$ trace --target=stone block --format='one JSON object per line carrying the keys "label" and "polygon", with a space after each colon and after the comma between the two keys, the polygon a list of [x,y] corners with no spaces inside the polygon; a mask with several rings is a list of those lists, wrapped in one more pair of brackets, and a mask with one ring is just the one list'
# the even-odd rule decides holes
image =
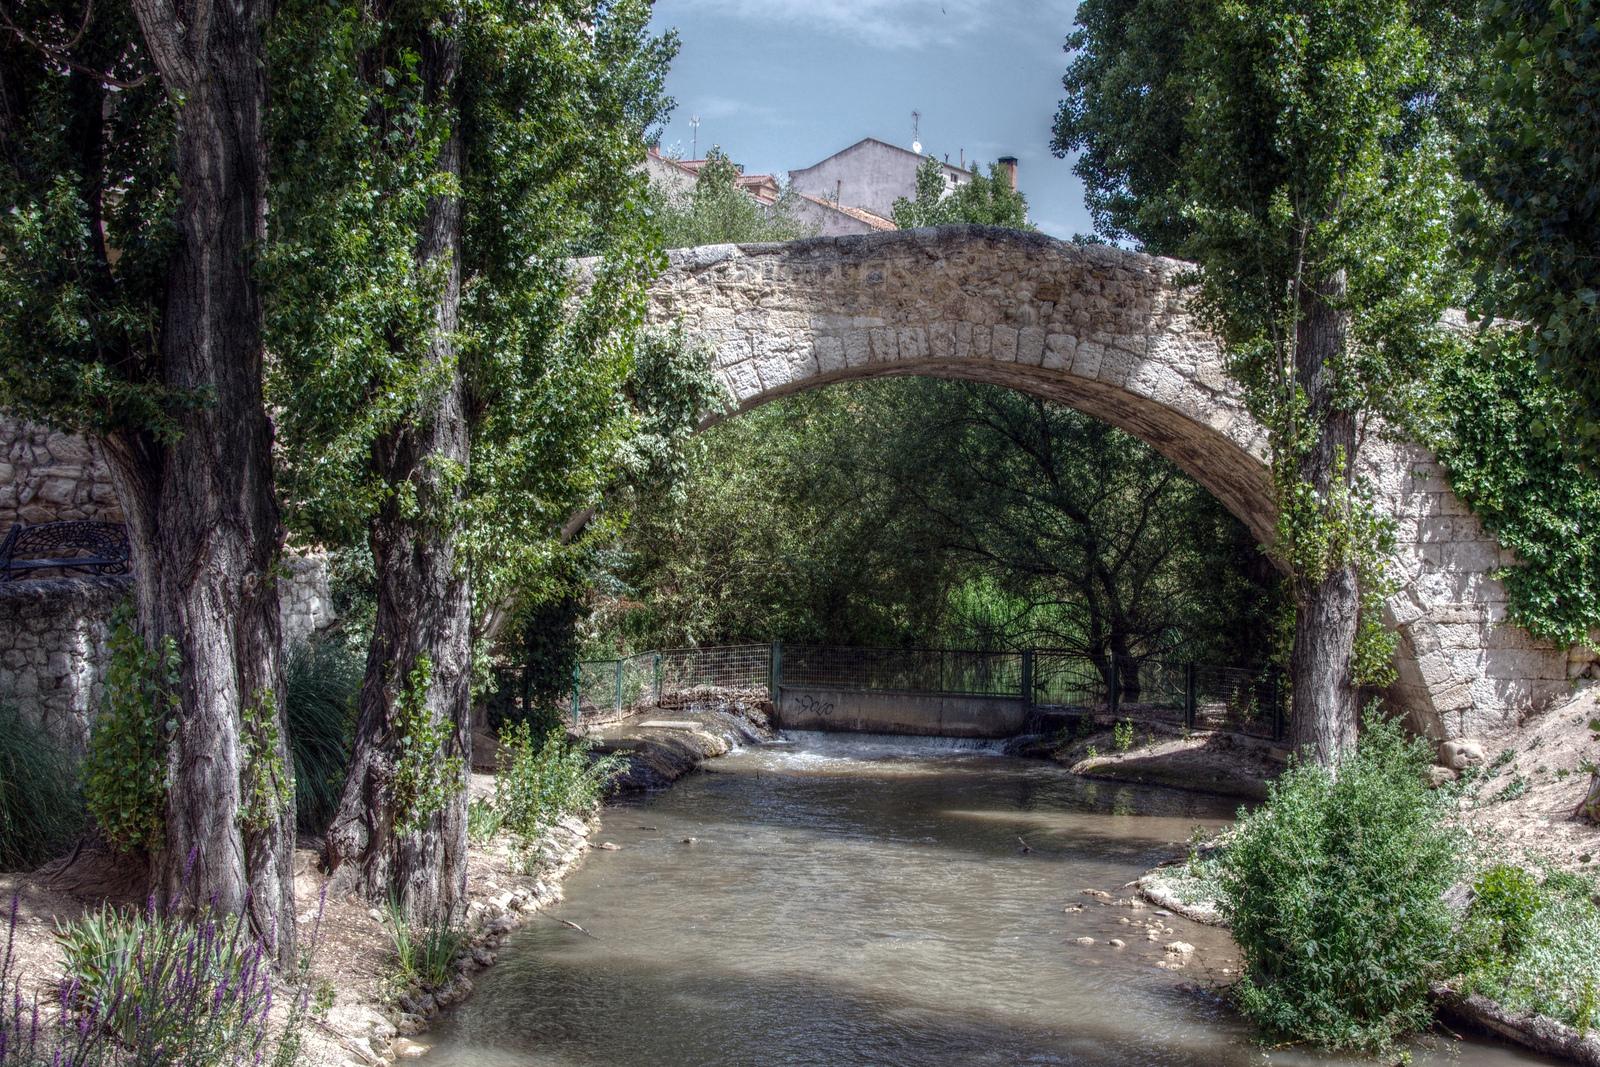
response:
{"label": "stone block", "polygon": [[1076,345],[1071,368],[1072,373],[1081,377],[1094,378],[1098,376],[1105,350],[1103,345],[1091,342],[1081,342]]}
{"label": "stone block", "polygon": [[815,342],[816,361],[820,370],[824,373],[844,370],[847,365],[843,344],[837,336],[818,336]]}
{"label": "stone block", "polygon": [[870,361],[870,341],[866,330],[855,330],[843,337],[843,346],[845,353],[847,365],[851,367],[863,366]]}
{"label": "stone block", "polygon": [[1019,332],[1016,328],[1004,325],[997,325],[992,328],[993,359],[998,362],[1015,363],[1017,358],[1018,336]]}
{"label": "stone block", "polygon": [[1073,335],[1065,333],[1051,333],[1046,340],[1046,350],[1042,358],[1042,366],[1046,369],[1066,369],[1071,367],[1077,340]]}
{"label": "stone block", "polygon": [[1032,366],[1040,366],[1043,359],[1046,336],[1044,328],[1037,326],[1027,326],[1019,332],[1016,357],[1017,363]]}
{"label": "stone block", "polygon": [[56,462],[79,463],[86,463],[90,461],[91,455],[87,440],[81,436],[61,433],[53,433],[47,438],[45,447]]}

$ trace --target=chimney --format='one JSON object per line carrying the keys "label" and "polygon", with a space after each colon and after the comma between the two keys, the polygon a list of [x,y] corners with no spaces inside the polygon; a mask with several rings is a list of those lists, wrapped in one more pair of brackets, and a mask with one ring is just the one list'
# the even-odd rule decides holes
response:
{"label": "chimney", "polygon": [[1008,157],[1001,157],[998,161],[1008,176],[1011,190],[1015,192],[1017,188],[1017,175],[1018,161],[1016,157]]}

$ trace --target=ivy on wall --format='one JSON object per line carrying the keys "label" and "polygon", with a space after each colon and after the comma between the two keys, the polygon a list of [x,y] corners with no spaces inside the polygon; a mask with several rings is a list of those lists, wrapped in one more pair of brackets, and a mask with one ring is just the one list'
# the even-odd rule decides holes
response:
{"label": "ivy on wall", "polygon": [[1517,333],[1495,333],[1458,346],[1439,364],[1432,421],[1426,435],[1447,471],[1452,488],[1503,546],[1516,553],[1518,563],[1498,573],[1507,588],[1510,618],[1536,636],[1567,646],[1585,641],[1588,631],[1600,626],[1600,480],[1564,450],[1558,430],[1572,398],[1538,374],[1536,364]]}

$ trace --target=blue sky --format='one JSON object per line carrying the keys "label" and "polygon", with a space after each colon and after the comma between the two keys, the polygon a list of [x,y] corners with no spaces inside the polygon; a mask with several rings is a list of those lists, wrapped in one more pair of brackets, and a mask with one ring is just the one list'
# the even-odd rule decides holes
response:
{"label": "blue sky", "polygon": [[715,142],[750,173],[783,173],[806,167],[868,136],[910,148],[913,110],[921,112],[920,137],[925,153],[991,161],[1006,154],[1019,158],[1019,186],[1028,198],[1032,221],[1046,232],[1063,238],[1092,228],[1068,160],[1055,159],[1047,150],[1066,60],[1062,47],[1077,0],[656,0],[653,29],[677,28],[683,45],[666,84],[678,104],[662,139],[663,148],[690,155],[690,116],[699,115],[699,151]]}

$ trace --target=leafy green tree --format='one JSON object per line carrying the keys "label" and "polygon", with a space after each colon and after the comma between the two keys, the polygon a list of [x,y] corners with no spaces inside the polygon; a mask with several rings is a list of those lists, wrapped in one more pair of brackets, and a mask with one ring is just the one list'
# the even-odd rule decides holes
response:
{"label": "leafy green tree", "polygon": [[1379,622],[1387,536],[1357,477],[1361,449],[1385,419],[1402,424],[1440,339],[1437,324],[1456,283],[1448,262],[1449,220],[1459,193],[1452,158],[1463,84],[1473,68],[1466,21],[1450,2],[1283,0],[1246,4],[1228,0],[1175,4],[1168,0],[1094,0],[1081,5],[1053,146],[1058,155],[1082,149],[1079,167],[1103,233],[1197,262],[1195,307],[1218,334],[1251,412],[1269,428],[1272,485],[1280,513],[1272,551],[1290,575],[1296,603],[1291,741],[1328,762],[1355,743],[1357,685],[1385,681],[1393,643]]}
{"label": "leafy green tree", "polygon": [[266,212],[266,146],[262,134],[268,80],[262,44],[274,5],[265,1],[93,4],[86,0],[51,0],[5,8],[0,67],[0,407],[14,414],[99,437],[130,529],[139,636],[148,650],[175,644],[177,714],[170,721],[164,845],[155,862],[157,892],[181,908],[207,904],[248,918],[282,963],[294,959],[293,801],[276,795],[271,818],[243,818],[243,805],[262,769],[250,753],[282,763],[282,667],[275,577],[282,535],[273,482],[272,431],[262,397],[262,311],[252,267]]}
{"label": "leafy green tree", "polygon": [[916,195],[914,199],[897,198],[892,208],[893,220],[902,229],[924,226],[965,223],[1031,230],[1027,217],[1027,203],[1022,193],[1011,188],[1009,177],[997,163],[989,164],[989,175],[985,178],[975,161],[969,179],[948,188],[944,168],[936,158],[928,157],[918,168],[916,176]]}
{"label": "leafy green tree", "polygon": [[[372,556],[376,611],[348,778],[328,839],[335,884],[377,900],[399,896],[418,922],[454,918],[464,909],[467,801],[464,783],[403,798],[400,783],[434,781],[467,756],[474,644],[489,616],[559,551],[561,525],[605,484],[608,462],[635,425],[621,394],[648,278],[656,260],[643,207],[642,140],[666,105],[660,84],[675,44],[647,34],[648,4],[633,0],[604,5],[459,4],[449,0],[334,9],[308,1],[284,6],[274,55],[284,88],[275,96],[271,324],[288,515],[297,528],[330,545],[365,542]],[[603,253],[574,269],[573,254]]]}
{"label": "leafy green tree", "polygon": [[1486,80],[1491,101],[1485,124],[1459,154],[1464,173],[1475,189],[1461,223],[1465,247],[1479,266],[1482,311],[1525,323],[1520,333],[1526,349],[1568,397],[1555,429],[1570,436],[1578,452],[1591,462],[1600,457],[1600,159],[1600,4],[1593,0],[1510,0],[1485,5],[1485,32],[1492,49],[1492,69]]}
{"label": "leafy green tree", "polygon": [[791,240],[814,235],[795,215],[794,193],[785,187],[775,205],[762,204],[736,183],[741,171],[717,145],[712,145],[693,185],[679,191],[655,184],[649,194],[665,248],[683,248],[722,243],[748,243]]}

